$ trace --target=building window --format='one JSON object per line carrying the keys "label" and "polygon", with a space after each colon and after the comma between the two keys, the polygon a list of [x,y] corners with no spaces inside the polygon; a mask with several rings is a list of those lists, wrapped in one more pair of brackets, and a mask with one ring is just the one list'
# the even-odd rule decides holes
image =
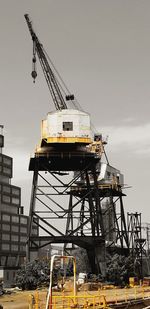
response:
{"label": "building window", "polygon": [[6,256],[1,256],[1,266],[7,265],[6,264]]}
{"label": "building window", "polygon": [[19,205],[20,203],[20,199],[18,198],[16,198],[12,197],[12,204]]}
{"label": "building window", "polygon": [[3,243],[2,246],[2,250],[4,250],[9,251],[10,249],[10,245],[8,244]]}
{"label": "building window", "polygon": [[13,214],[18,214],[18,207],[16,206],[11,206],[10,208],[11,208],[10,212]]}
{"label": "building window", "polygon": [[73,122],[63,122],[63,131],[73,131]]}
{"label": "building window", "polygon": [[11,251],[18,251],[18,245],[16,245],[12,244],[11,247]]}
{"label": "building window", "polygon": [[27,231],[27,227],[22,227],[21,225],[20,229],[20,233],[25,233],[26,235]]}
{"label": "building window", "polygon": [[5,214],[2,215],[2,220],[5,221],[9,222],[10,220],[10,216]]}
{"label": "building window", "polygon": [[2,231],[10,231],[10,225],[6,224],[2,224]]}
{"label": "building window", "polygon": [[17,235],[11,235],[11,241],[18,242],[19,238],[19,236]]}
{"label": "building window", "polygon": [[12,187],[12,194],[15,195],[20,196],[20,189],[15,187]]}
{"label": "building window", "polygon": [[9,193],[10,195],[11,191],[11,187],[9,186],[3,186],[3,192],[5,193]]}
{"label": "building window", "polygon": [[21,242],[25,243],[27,240],[27,236],[20,236],[20,242]]}
{"label": "building window", "polygon": [[26,250],[26,246],[22,245],[20,245],[20,251],[24,251],[25,253]]}
{"label": "building window", "polygon": [[11,267],[16,265],[16,257],[12,256],[8,256],[7,265],[11,266]]}
{"label": "building window", "polygon": [[19,226],[15,225],[12,225],[11,227],[11,231],[14,232],[18,232],[19,230]]}
{"label": "building window", "polygon": [[14,214],[18,214],[18,207],[16,206],[9,205],[5,205],[3,204],[4,209],[5,207],[5,212],[8,212]]}
{"label": "building window", "polygon": [[2,175],[0,176],[1,178],[1,182],[9,184],[9,177]]}
{"label": "building window", "polygon": [[12,216],[12,222],[15,223],[19,223],[19,216]]}
{"label": "building window", "polygon": [[32,235],[35,235],[33,236],[38,235],[38,228],[33,228],[32,231]]}
{"label": "building window", "polygon": [[10,239],[10,234],[6,234],[2,233],[2,240],[4,240],[9,241]]}
{"label": "building window", "polygon": [[3,173],[9,176],[11,176],[12,172],[11,169],[3,166]]}
{"label": "building window", "polygon": [[20,223],[23,224],[27,224],[27,218],[25,217],[20,217]]}
{"label": "building window", "polygon": [[10,196],[8,196],[3,194],[2,197],[2,202],[6,203],[10,203]]}
{"label": "building window", "polygon": [[12,162],[12,159],[7,157],[3,157],[3,164],[5,164],[9,166],[11,166]]}

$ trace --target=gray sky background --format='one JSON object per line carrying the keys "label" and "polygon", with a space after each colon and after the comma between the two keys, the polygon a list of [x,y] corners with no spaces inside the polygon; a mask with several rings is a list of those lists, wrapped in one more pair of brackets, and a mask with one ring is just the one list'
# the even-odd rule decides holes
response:
{"label": "gray sky background", "polygon": [[83,109],[91,114],[92,121],[95,127],[105,135],[109,135],[109,142],[106,150],[111,164],[121,170],[125,176],[125,183],[133,187],[126,191],[128,196],[124,199],[124,206],[126,211],[135,211],[142,212],[142,222],[149,222],[150,154],[150,0],[29,0],[0,0],[0,90],[1,122],[5,127],[5,153],[14,157],[14,178],[12,183],[22,187],[22,203],[25,207],[26,214],[28,209],[31,189],[32,173],[28,171],[29,160],[40,137],[40,122],[46,116],[47,112],[54,109],[40,65],[38,65],[38,76],[35,86],[32,82],[31,75],[32,41],[23,15],[28,12],[33,22],[34,28],[44,46],[70,90],[75,94]]}

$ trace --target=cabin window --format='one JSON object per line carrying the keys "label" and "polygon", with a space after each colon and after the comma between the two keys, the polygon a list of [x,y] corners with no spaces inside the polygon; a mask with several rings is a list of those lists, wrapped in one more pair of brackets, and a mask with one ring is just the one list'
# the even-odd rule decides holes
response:
{"label": "cabin window", "polygon": [[63,122],[63,131],[73,131],[73,122]]}
{"label": "cabin window", "polygon": [[111,173],[107,171],[107,175],[108,179],[111,177]]}

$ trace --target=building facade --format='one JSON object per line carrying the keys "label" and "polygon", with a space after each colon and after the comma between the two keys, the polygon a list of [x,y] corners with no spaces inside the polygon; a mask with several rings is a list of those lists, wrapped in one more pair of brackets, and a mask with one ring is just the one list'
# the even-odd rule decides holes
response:
{"label": "building facade", "polygon": [[[1,131],[0,138],[0,263],[1,275],[4,281],[4,286],[12,286],[15,276],[17,270],[24,261],[26,254],[26,246],[28,223],[28,217],[23,214],[24,210],[21,204],[21,188],[13,185],[11,183],[13,176],[13,159],[7,155],[3,154],[4,141],[4,137]],[[3,126],[0,126],[2,131]]]}

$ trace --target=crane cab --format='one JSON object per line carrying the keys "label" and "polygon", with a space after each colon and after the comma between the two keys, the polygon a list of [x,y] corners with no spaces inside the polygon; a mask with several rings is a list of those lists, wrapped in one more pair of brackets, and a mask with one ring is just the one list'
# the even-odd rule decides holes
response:
{"label": "crane cab", "polygon": [[[97,172],[97,180],[99,185],[105,187],[120,187],[120,188],[124,186],[124,177],[122,173],[117,169],[111,166],[106,163],[100,162],[98,162],[97,165],[96,174]],[[84,174],[82,179],[82,176],[78,177],[75,183],[76,185],[81,186],[83,185],[83,187],[85,183]],[[92,174],[90,178],[90,183],[91,185],[94,184],[94,180],[92,176]],[[75,171],[74,176],[76,177],[81,174],[77,171]]]}
{"label": "crane cab", "polygon": [[124,185],[124,177],[122,173],[117,169],[111,166],[106,163],[101,163],[100,174],[99,172],[98,181],[101,184],[107,185],[108,184],[117,185],[121,187],[125,186]]}
{"label": "crane cab", "polygon": [[82,145],[87,145],[91,143],[92,142],[91,138],[91,134],[90,117],[87,113],[77,110],[73,109],[64,109],[62,110],[53,112],[49,112],[46,119],[42,121],[41,134],[41,146],[55,144],[74,144],[76,143]]}

